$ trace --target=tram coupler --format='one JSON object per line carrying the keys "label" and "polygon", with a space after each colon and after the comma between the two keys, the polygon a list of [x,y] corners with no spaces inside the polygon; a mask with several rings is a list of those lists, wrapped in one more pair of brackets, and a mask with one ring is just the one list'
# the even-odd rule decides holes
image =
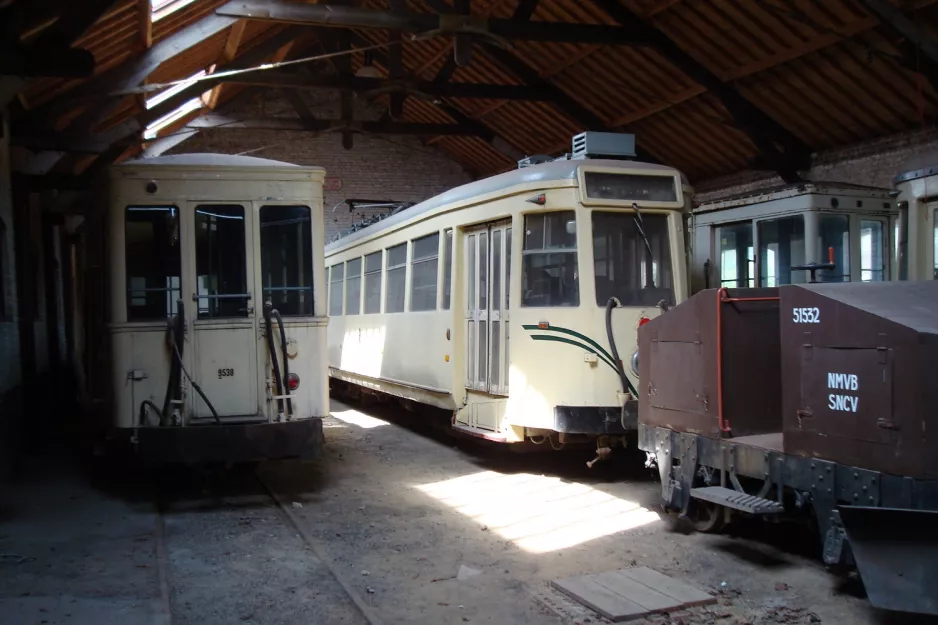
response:
{"label": "tram coupler", "polygon": [[593,468],[594,465],[607,458],[611,454],[612,450],[610,445],[608,436],[601,436],[597,438],[597,447],[596,451],[597,455],[592,461],[588,461],[586,464],[588,468]]}

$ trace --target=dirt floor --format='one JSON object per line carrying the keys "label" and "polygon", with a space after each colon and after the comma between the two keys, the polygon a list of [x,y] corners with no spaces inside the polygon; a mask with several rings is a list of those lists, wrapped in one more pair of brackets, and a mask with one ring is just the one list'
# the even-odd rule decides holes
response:
{"label": "dirt floor", "polygon": [[[787,528],[769,534],[758,523],[732,527],[720,535],[694,534],[657,513],[658,485],[637,456],[625,454],[588,470],[584,463],[593,457],[587,451],[507,454],[486,445],[453,438],[398,408],[335,404],[325,430],[327,442],[323,459],[312,463],[276,463],[227,471],[89,472],[65,462],[42,465],[0,499],[0,623],[122,623],[350,623],[369,623],[333,574],[337,574],[381,624],[491,623],[508,624],[602,623],[602,619],[547,587],[550,579],[644,565],[712,592],[718,604],[651,618],[647,622],[692,624],[857,623],[912,622],[871,608],[853,583],[843,586],[810,553],[814,545],[807,536]],[[270,488],[289,510],[281,510],[265,488]]]}

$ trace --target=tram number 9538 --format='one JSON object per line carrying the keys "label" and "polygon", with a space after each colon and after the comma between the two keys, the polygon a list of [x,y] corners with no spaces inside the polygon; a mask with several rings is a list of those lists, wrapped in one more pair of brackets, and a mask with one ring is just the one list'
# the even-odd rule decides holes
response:
{"label": "tram number 9538", "polygon": [[219,368],[218,371],[218,378],[221,379],[225,377],[234,377],[234,369],[230,368]]}
{"label": "tram number 9538", "polygon": [[792,309],[794,323],[820,323],[820,312],[818,307],[796,307]]}

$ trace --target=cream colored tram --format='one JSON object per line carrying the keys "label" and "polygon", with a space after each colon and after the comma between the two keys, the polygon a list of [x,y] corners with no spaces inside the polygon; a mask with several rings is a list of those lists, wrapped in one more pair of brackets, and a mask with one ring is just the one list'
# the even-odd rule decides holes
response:
{"label": "cream colored tram", "polygon": [[689,253],[688,258],[692,294],[706,288],[735,288],[768,287],[809,282],[812,272],[793,268],[833,262],[834,269],[817,269],[814,274],[817,281],[889,281],[892,269],[891,236],[899,214],[889,189],[834,182],[804,182],[711,201],[695,206],[688,222]]}
{"label": "cream colored tram", "polygon": [[[636,331],[641,321],[686,298],[682,215],[691,192],[679,170],[625,159],[633,154],[635,137],[605,133],[585,133],[574,139],[574,154],[564,159],[519,167],[519,169],[461,186],[351,233],[326,246],[326,264],[329,266],[329,366],[334,386],[394,396],[452,411],[457,430],[503,443],[531,441],[559,447],[573,441],[589,441],[609,435],[615,438],[635,428],[635,414],[623,408],[634,405],[637,383]],[[608,341],[605,322],[610,299],[614,346]],[[600,438],[597,446],[605,450],[614,439]]]}
{"label": "cream colored tram", "polygon": [[133,161],[111,168],[109,223],[109,333],[114,427],[128,434],[142,456],[162,461],[243,461],[287,457],[311,458],[320,451],[322,440],[322,417],[329,413],[326,361],[326,300],[323,257],[322,196],[324,170],[257,158],[209,154],[188,154]]}
{"label": "cream colored tram", "polygon": [[902,280],[929,280],[938,279],[938,152],[915,156],[906,163],[894,180],[900,215],[895,232],[897,252],[893,278]]}

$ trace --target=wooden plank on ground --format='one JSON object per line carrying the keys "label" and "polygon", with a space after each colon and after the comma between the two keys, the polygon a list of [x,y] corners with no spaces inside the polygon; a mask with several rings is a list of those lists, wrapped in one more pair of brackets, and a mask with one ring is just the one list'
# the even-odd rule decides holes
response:
{"label": "wooden plank on ground", "polygon": [[592,574],[551,581],[553,587],[614,622],[620,622],[640,618],[651,613],[673,612],[688,607],[715,603],[716,599],[705,592],[646,567],[638,567],[596,574]]}
{"label": "wooden plank on ground", "polygon": [[716,603],[717,599],[706,592],[691,586],[679,580],[674,579],[647,567],[638,567],[618,571],[634,580],[652,588],[680,602],[685,607],[689,607],[705,605]]}
{"label": "wooden plank on ground", "polygon": [[660,612],[674,609],[681,606],[681,602],[627,576],[624,571],[611,571],[605,573],[589,575],[589,578],[617,595],[626,599],[644,608],[646,612]]}
{"label": "wooden plank on ground", "polygon": [[613,622],[620,622],[639,618],[647,614],[648,610],[623,597],[618,595],[586,576],[580,576],[571,578],[551,581],[552,586],[575,600],[592,609]]}

